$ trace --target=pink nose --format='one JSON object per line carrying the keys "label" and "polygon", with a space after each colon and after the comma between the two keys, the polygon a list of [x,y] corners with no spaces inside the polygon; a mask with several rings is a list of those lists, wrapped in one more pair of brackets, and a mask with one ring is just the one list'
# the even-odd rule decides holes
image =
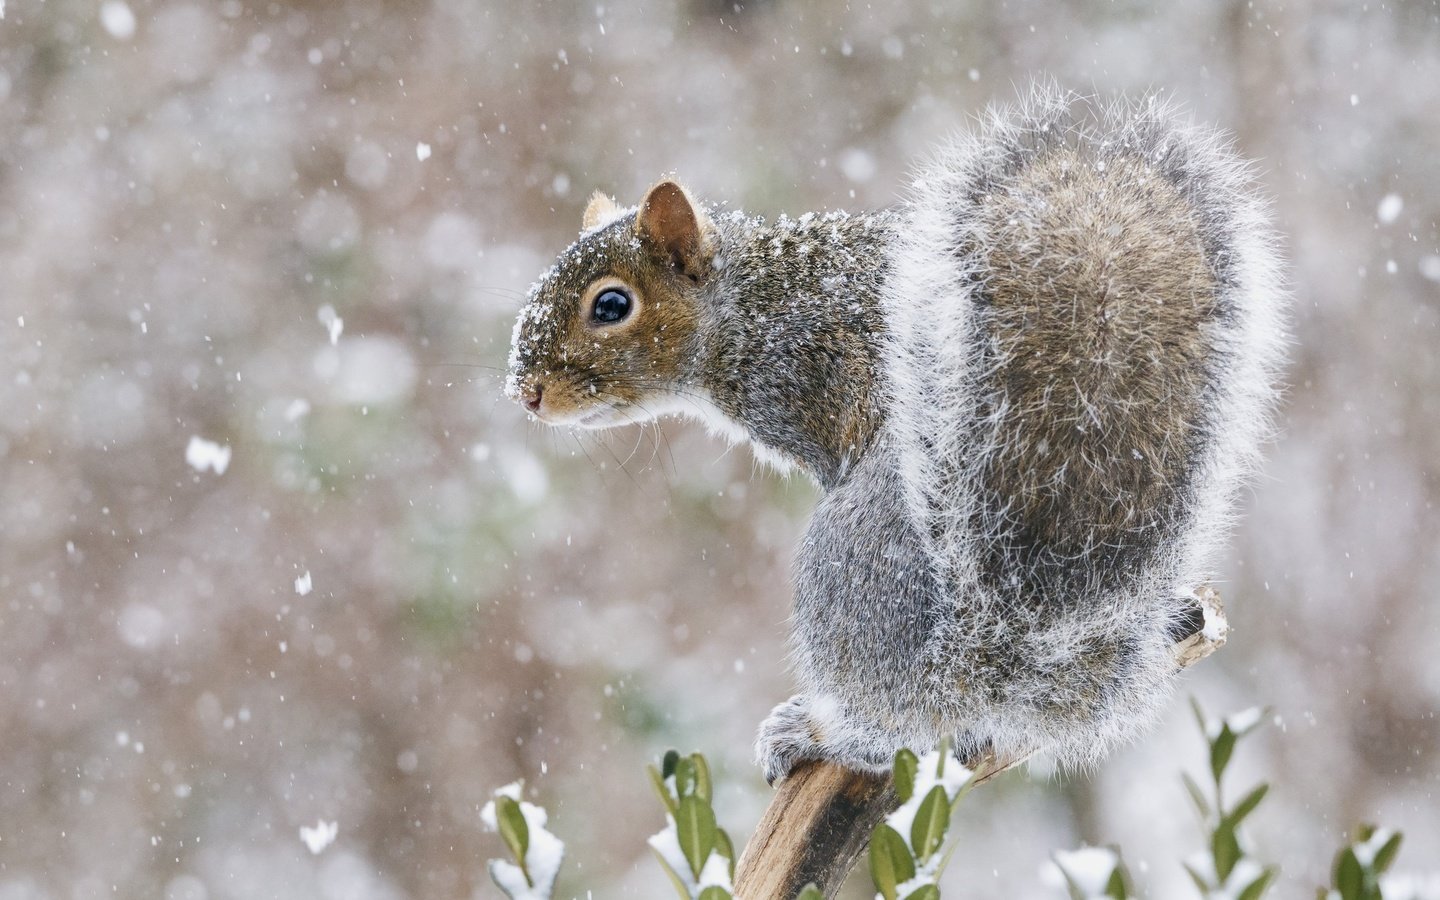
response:
{"label": "pink nose", "polygon": [[541,406],[542,398],[542,388],[537,385],[522,399],[523,405],[532,413],[538,413]]}

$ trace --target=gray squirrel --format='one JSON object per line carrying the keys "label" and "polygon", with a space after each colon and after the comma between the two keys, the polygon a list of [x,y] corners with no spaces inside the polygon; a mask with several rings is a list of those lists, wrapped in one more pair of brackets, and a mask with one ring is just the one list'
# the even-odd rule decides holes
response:
{"label": "gray squirrel", "polygon": [[697,203],[675,180],[662,180],[628,210],[598,192],[586,209],[581,236],[536,283],[515,327],[506,392],[549,425],[601,428],[683,413],[734,441],[748,441],[761,460],[811,475],[823,491],[796,558],[792,655],[801,690],[761,724],[756,753],[772,783],[805,759],[882,773],[899,747],[925,749],[950,736],[962,755],[987,751],[1006,759],[1049,750],[1065,763],[1085,764],[1139,731],[1160,705],[1177,670],[1169,649],[1178,637],[1198,631],[1194,593],[1212,577],[1211,560],[1268,431],[1284,349],[1284,291],[1276,239],[1247,164],[1215,130],[1194,126],[1157,97],[1100,102],[1042,84],[1015,107],[991,109],[979,125],[920,165],[906,198],[893,209],[858,215],[833,212],[770,221]]}

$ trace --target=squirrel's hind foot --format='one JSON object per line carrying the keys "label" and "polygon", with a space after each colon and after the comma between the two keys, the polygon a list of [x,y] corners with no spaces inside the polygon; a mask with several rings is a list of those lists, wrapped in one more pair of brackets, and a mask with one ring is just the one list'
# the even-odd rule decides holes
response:
{"label": "squirrel's hind foot", "polygon": [[882,753],[845,727],[836,714],[830,712],[823,700],[818,703],[806,695],[796,695],[776,706],[760,726],[756,744],[756,758],[768,783],[772,785],[785,779],[800,763],[808,761],[826,761],[852,770],[876,774],[889,772],[894,752]]}
{"label": "squirrel's hind foot", "polygon": [[825,758],[821,746],[823,735],[818,723],[810,715],[808,698],[803,695],[796,695],[776,706],[760,726],[756,742],[756,761],[761,766],[767,782],[772,786],[786,777],[800,762]]}

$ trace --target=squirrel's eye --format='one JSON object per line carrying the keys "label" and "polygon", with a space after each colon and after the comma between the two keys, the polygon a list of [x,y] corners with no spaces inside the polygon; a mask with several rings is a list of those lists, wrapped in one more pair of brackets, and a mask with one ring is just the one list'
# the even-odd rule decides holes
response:
{"label": "squirrel's eye", "polygon": [[604,324],[613,324],[619,322],[628,316],[632,307],[632,301],[628,293],[621,290],[612,288],[604,291],[595,299],[592,316],[596,322]]}

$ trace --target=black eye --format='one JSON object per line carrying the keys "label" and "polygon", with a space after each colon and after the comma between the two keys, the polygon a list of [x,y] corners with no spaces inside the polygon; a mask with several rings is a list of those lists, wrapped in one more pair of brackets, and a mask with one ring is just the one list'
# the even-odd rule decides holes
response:
{"label": "black eye", "polygon": [[612,324],[622,321],[630,314],[632,307],[631,297],[623,290],[612,288],[604,291],[595,299],[592,315],[595,321],[604,324]]}

